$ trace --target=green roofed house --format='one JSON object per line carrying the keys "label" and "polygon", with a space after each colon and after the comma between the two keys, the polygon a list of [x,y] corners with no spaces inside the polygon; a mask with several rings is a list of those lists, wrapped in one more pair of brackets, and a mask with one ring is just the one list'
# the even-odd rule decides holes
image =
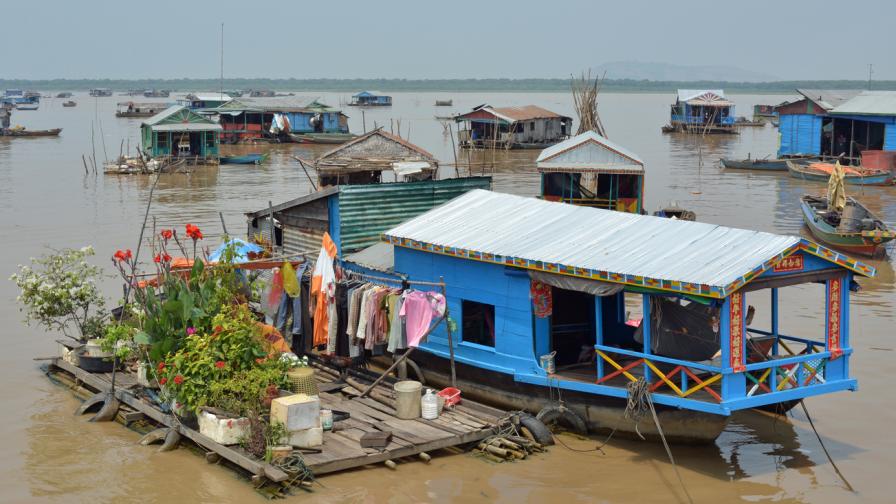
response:
{"label": "green roofed house", "polygon": [[144,121],[141,125],[141,139],[145,150],[152,158],[166,156],[186,158],[190,162],[197,164],[218,164],[221,127],[218,123],[181,105],[169,107],[169,108]]}

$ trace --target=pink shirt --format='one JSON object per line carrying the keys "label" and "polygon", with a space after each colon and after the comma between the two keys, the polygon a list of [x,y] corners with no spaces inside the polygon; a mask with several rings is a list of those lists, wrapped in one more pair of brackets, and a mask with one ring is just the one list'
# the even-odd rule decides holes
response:
{"label": "pink shirt", "polygon": [[408,347],[416,347],[429,329],[433,315],[440,316],[445,312],[445,299],[441,294],[432,292],[410,291],[405,296],[399,315],[405,318],[405,325]]}

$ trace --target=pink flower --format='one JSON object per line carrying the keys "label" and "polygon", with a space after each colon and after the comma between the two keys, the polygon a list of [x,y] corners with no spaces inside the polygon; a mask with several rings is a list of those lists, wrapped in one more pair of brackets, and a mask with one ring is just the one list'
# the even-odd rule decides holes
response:
{"label": "pink flower", "polygon": [[193,327],[188,327],[186,330],[186,334],[188,335],[192,335],[196,333],[196,329]]}

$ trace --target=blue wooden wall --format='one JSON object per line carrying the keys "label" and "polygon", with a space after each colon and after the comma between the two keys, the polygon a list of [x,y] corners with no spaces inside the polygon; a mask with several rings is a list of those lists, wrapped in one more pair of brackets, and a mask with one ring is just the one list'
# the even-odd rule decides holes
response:
{"label": "blue wooden wall", "polygon": [[822,117],[809,114],[789,114],[780,116],[779,123],[779,131],[780,139],[778,156],[804,154],[821,154]]}
{"label": "blue wooden wall", "polygon": [[[499,372],[543,373],[537,364],[534,347],[533,332],[534,319],[529,293],[530,282],[527,272],[502,266],[418,251],[395,246],[395,271],[405,274],[414,280],[437,281],[441,275],[446,283],[447,303],[451,318],[457,323],[457,333],[453,334],[456,360]],[[495,347],[491,348],[463,341],[462,326],[462,299],[495,305]],[[436,329],[420,348],[446,357],[448,352],[446,330],[444,324]]]}

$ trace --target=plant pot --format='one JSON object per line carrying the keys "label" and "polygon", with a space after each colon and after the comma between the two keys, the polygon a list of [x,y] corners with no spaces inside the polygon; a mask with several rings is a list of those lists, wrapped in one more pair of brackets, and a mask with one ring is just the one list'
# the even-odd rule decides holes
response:
{"label": "plant pot", "polygon": [[99,357],[87,355],[82,352],[75,353],[77,360],[77,366],[86,371],[92,373],[110,373],[113,369],[113,361],[111,357]]}
{"label": "plant pot", "polygon": [[208,437],[219,444],[226,445],[231,445],[238,444],[241,438],[247,437],[249,433],[249,420],[246,418],[220,418],[213,414],[206,411],[200,411],[197,417],[200,433]]}
{"label": "plant pot", "polygon": [[146,388],[158,389],[161,387],[155,378],[149,378],[153,375],[150,365],[144,362],[139,362],[137,370],[137,380],[138,384]]}

